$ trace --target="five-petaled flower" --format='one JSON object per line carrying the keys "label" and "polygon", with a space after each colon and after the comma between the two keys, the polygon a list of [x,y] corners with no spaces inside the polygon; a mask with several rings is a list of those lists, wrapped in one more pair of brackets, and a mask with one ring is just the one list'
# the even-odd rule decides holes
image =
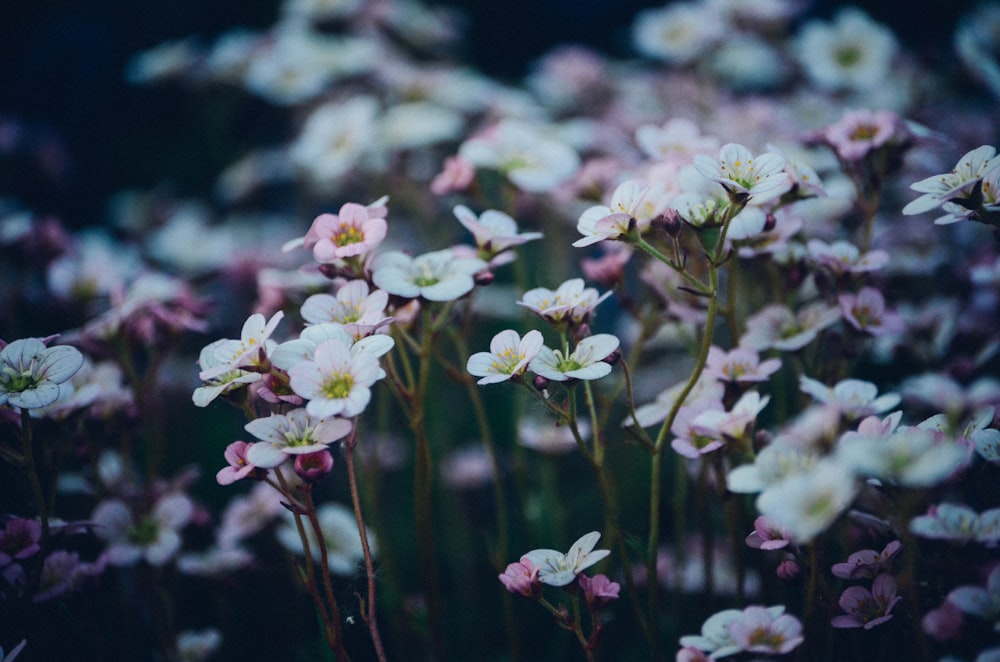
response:
{"label": "five-petaled flower", "polygon": [[766,152],[755,157],[745,146],[730,142],[721,148],[718,160],[704,155],[695,155],[694,166],[702,175],[722,185],[729,195],[744,203],[752,199],[758,203],[772,199],[787,191],[791,186],[791,181],[785,170],[785,159],[777,153]]}
{"label": "five-petaled flower", "polygon": [[471,375],[482,377],[477,383],[481,385],[506,381],[522,375],[543,346],[543,339],[540,331],[534,330],[528,331],[522,339],[516,331],[507,329],[496,334],[490,344],[490,351],[473,354],[467,362],[467,369]]}
{"label": "five-petaled flower", "polygon": [[537,374],[554,381],[566,381],[570,379],[592,380],[602,378],[611,372],[612,366],[604,360],[618,349],[620,339],[610,334],[597,334],[583,339],[577,344],[572,352],[564,354],[563,350],[553,350],[545,346],[540,347],[536,356],[529,364],[529,369]]}
{"label": "five-petaled flower", "polygon": [[34,338],[14,340],[0,351],[0,405],[5,403],[21,409],[35,409],[49,405],[58,400],[62,392],[60,385],[68,381],[83,365],[83,356],[76,348],[68,346],[47,347],[41,340]]}
{"label": "five-petaled flower", "polygon": [[381,375],[377,356],[367,352],[352,352],[350,346],[334,337],[317,344],[312,360],[307,359],[299,362],[289,369],[290,385],[295,393],[308,400],[306,408],[310,415],[319,418],[326,418],[338,415],[348,417],[358,415],[366,408],[371,397],[370,388]]}
{"label": "five-petaled flower", "polygon": [[327,418],[321,419],[310,415],[306,409],[299,408],[284,414],[277,414],[255,419],[245,425],[245,430],[262,441],[251,445],[245,452],[245,462],[264,469],[276,467],[283,463],[289,456],[307,454],[323,450],[331,443],[348,435],[354,427],[349,420],[342,418]]}

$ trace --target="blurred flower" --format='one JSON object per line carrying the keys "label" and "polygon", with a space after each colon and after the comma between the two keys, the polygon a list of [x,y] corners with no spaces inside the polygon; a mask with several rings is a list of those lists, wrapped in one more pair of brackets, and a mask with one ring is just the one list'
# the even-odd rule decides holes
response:
{"label": "blurred flower", "polygon": [[475,287],[474,275],[487,267],[486,262],[476,258],[457,258],[451,249],[446,249],[422,254],[414,258],[400,251],[391,251],[378,254],[371,265],[373,283],[390,294],[410,298],[422,297],[430,301],[450,301],[461,298]]}
{"label": "blurred flower", "polygon": [[756,549],[762,549],[767,551],[781,549],[787,546],[790,542],[788,534],[781,526],[764,516],[758,516],[754,522],[754,531],[749,534],[745,540],[746,544],[750,547]]}
{"label": "blurred flower", "polygon": [[531,551],[522,556],[522,564],[525,559],[538,569],[539,581],[545,584],[561,587],[572,583],[582,571],[602,560],[610,554],[610,550],[593,550],[601,536],[599,532],[595,531],[584,535],[573,544],[568,552],[564,554],[555,550],[547,549],[539,549]]}
{"label": "blurred flower", "polygon": [[793,650],[803,642],[802,623],[796,618],[788,614],[777,615],[768,608],[760,606],[749,606],[742,610],[740,618],[730,623],[727,628],[731,640],[741,651],[777,655],[785,654]]}
{"label": "blurred flower", "polygon": [[891,143],[905,143],[910,139],[911,135],[904,122],[896,113],[884,110],[875,112],[864,109],[846,112],[838,121],[824,129],[821,134],[822,140],[832,148],[842,160],[849,162],[861,160],[871,153]]}
{"label": "blurred flower", "polygon": [[845,379],[830,387],[803,375],[800,379],[800,389],[818,402],[835,407],[845,418],[856,419],[866,416],[883,413],[899,404],[901,397],[895,393],[890,393],[879,396],[876,385],[866,381],[855,379]]}
{"label": "blurred flower", "polygon": [[[577,443],[570,428],[564,425],[556,425],[550,421],[540,421],[533,418],[525,417],[518,422],[518,442],[525,447],[549,455],[559,455],[571,452],[578,449]],[[585,440],[590,434],[590,425],[584,419],[577,423],[581,435]]]}
{"label": "blurred flower", "polygon": [[[327,559],[330,571],[335,574],[345,576],[353,574],[365,557],[356,521],[352,511],[339,503],[326,503],[317,508],[317,516],[324,541],[327,548]],[[278,540],[290,551],[299,555],[304,555],[303,544],[291,512],[285,511],[281,524],[277,531]],[[312,526],[305,526],[306,534],[309,541],[309,548],[316,562],[321,560],[321,551]],[[372,556],[377,553],[376,542],[372,533],[366,530]]]}
{"label": "blurred flower", "polygon": [[444,195],[448,193],[464,191],[471,185],[475,178],[475,168],[473,164],[461,156],[452,156],[445,159],[442,171],[434,177],[430,184],[430,191],[436,195]]}
{"label": "blurred flower", "polygon": [[877,249],[862,254],[855,245],[843,240],[839,240],[829,244],[817,239],[811,239],[806,244],[808,258],[817,264],[830,270],[834,276],[864,274],[881,269],[889,263],[889,255],[886,251]]}
{"label": "blurred flower", "polygon": [[899,314],[886,308],[884,298],[879,290],[869,287],[864,287],[856,294],[841,294],[838,298],[838,302],[845,320],[856,329],[877,336],[897,334],[902,333],[905,329],[905,323]]}
{"label": "blurred flower", "polygon": [[897,556],[902,546],[900,540],[893,540],[887,544],[881,552],[867,549],[850,554],[846,562],[836,563],[831,567],[831,571],[834,576],[844,579],[857,579],[862,578],[875,579],[878,575],[890,572],[893,559]]}
{"label": "blurred flower", "polygon": [[38,582],[38,591],[33,598],[33,602],[40,603],[56,598],[76,588],[83,579],[102,573],[104,567],[102,562],[92,563],[81,563],[79,553],[58,549],[51,552],[44,560]]}
{"label": "blurred flower", "polygon": [[727,477],[727,487],[730,491],[738,493],[758,493],[773,485],[779,484],[783,479],[803,473],[808,473],[820,460],[818,452],[809,448],[783,443],[780,439],[774,441],[759,452],[752,463],[731,469]]}
{"label": "blurred flower", "polygon": [[820,88],[827,90],[869,90],[888,79],[898,45],[891,31],[874,21],[860,9],[850,7],[839,10],[831,24],[816,19],[807,22],[800,31],[795,43],[795,52],[809,79]]}
{"label": "blurred flower", "polygon": [[831,625],[836,628],[849,628],[860,627],[870,629],[892,619],[891,611],[903,597],[896,595],[896,583],[890,574],[881,574],[875,578],[871,590],[860,586],[850,586],[843,592],[838,601],[841,609],[848,613],[832,618]]}
{"label": "blurred flower", "polygon": [[289,155],[294,164],[304,171],[319,187],[331,187],[358,165],[374,141],[375,122],[378,111],[378,102],[370,96],[358,96],[341,102],[329,102],[314,109],[308,117],[298,137],[289,148]]}
{"label": "blurred flower", "polygon": [[494,169],[506,175],[517,187],[532,193],[542,193],[550,191],[573,175],[579,167],[580,161],[577,152],[563,142],[548,135],[540,128],[519,120],[506,119],[486,131],[463,142],[459,149],[459,155],[478,168]]}
{"label": "blurred flower", "polygon": [[632,30],[635,47],[641,54],[672,64],[683,65],[693,62],[716,46],[724,37],[728,26],[723,17],[705,3],[679,2],[661,8],[644,10],[637,15]]}
{"label": "blurred flower", "polygon": [[48,347],[39,339],[28,338],[13,341],[0,349],[0,405],[5,404],[22,409],[32,409],[47,406],[57,401],[63,393],[61,385],[68,381],[83,365],[84,357],[75,347],[63,345]]}
{"label": "blurred flower", "polygon": [[161,566],[170,561],[181,547],[180,531],[190,520],[194,512],[194,505],[186,495],[175,493],[168,493],[157,499],[150,510],[136,517],[130,507],[121,499],[106,499],[98,504],[91,517],[95,524],[94,530],[96,535],[109,543],[101,557],[114,566],[130,566],[143,559],[155,566]]}
{"label": "blurred flower", "polygon": [[781,366],[781,360],[776,358],[760,361],[758,352],[742,347],[737,347],[727,352],[714,345],[709,348],[705,373],[722,381],[746,383],[766,382]]}
{"label": "blurred flower", "polygon": [[38,520],[14,517],[8,520],[0,534],[0,568],[10,563],[28,558],[40,552],[40,543],[42,529],[41,524]]}
{"label": "blurred flower", "polygon": [[804,306],[797,314],[782,304],[771,304],[763,308],[749,318],[746,323],[746,331],[739,341],[740,346],[759,351],[772,348],[784,351],[792,351],[800,349],[812,342],[821,331],[839,321],[841,314],[839,308],[828,306],[820,301]]}
{"label": "blurred flower", "polygon": [[1000,566],[995,566],[987,578],[986,587],[974,586],[961,586],[952,590],[948,595],[947,602],[952,604],[966,614],[978,617],[994,624],[994,629],[1000,626]]}
{"label": "blurred flower", "polygon": [[212,628],[199,631],[185,630],[177,635],[176,646],[181,662],[203,662],[209,659],[212,654],[222,646],[223,638],[219,630]]}
{"label": "blurred flower", "polygon": [[618,600],[621,588],[619,583],[611,581],[606,575],[600,574],[590,577],[581,573],[578,577],[578,582],[579,586],[583,592],[586,604],[590,609],[600,608],[606,605],[612,600]]}
{"label": "blurred flower", "polygon": [[541,349],[544,341],[541,333],[536,330],[528,331],[522,339],[516,331],[508,329],[496,334],[490,342],[490,352],[477,352],[468,358],[467,369],[471,375],[481,377],[477,383],[481,385],[505,381],[522,376]]}
{"label": "blurred flower", "polygon": [[[702,625],[700,635],[685,635],[680,638],[681,646],[699,649],[709,654],[709,659],[717,659],[738,653],[744,650],[741,645],[735,642],[730,632],[730,626],[743,620],[744,612],[737,609],[727,609],[711,615]],[[784,614],[785,606],[777,605],[765,609],[770,617],[777,618]],[[738,629],[737,634],[742,634]]]}
{"label": "blurred flower", "polygon": [[489,484],[494,478],[492,461],[482,444],[476,444],[455,449],[448,453],[443,459],[440,470],[442,481],[450,488],[461,490],[471,490]]}
{"label": "blurred flower", "polygon": [[807,471],[790,475],[760,494],[756,502],[759,512],[787,530],[792,540],[798,543],[806,543],[825,530],[848,508],[858,490],[858,486],[846,467],[832,460],[825,459],[818,462]]}
{"label": "blurred flower", "polygon": [[942,503],[930,507],[927,514],[913,518],[909,526],[910,532],[920,537],[947,541],[962,544],[975,541],[994,548],[1000,540],[1000,507],[978,513],[968,506],[958,503]]}
{"label": "blurred flower", "polygon": [[456,217],[463,226],[473,234],[479,253],[478,258],[485,260],[490,260],[501,253],[529,241],[542,238],[542,233],[536,232],[519,233],[516,221],[507,214],[496,210],[487,210],[477,217],[469,208],[463,205],[457,205],[453,211]]}

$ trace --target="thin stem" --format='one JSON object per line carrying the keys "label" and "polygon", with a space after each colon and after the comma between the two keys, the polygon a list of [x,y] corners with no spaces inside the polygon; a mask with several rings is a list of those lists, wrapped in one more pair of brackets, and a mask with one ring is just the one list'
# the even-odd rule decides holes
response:
{"label": "thin stem", "polygon": [[387,660],[383,644],[380,637],[377,623],[375,571],[361,505],[353,454],[356,445],[357,419],[355,419],[355,425],[349,437],[343,444],[343,448],[347,467],[351,497],[363,551],[367,580],[367,613],[364,619],[369,629],[378,660],[383,662]]}
{"label": "thin stem", "polygon": [[306,508],[307,516],[315,534],[320,552],[320,564],[321,578],[329,609],[329,615],[326,621],[327,628],[332,629],[334,640],[332,648],[338,660],[342,662],[350,659],[343,643],[341,619],[332,587],[332,581],[329,570],[329,564],[327,544],[318,518],[312,495],[311,485],[307,485],[305,490]]}
{"label": "thin stem", "polygon": [[34,457],[30,415],[28,409],[23,408],[20,410],[21,416],[21,437],[23,452],[29,471],[29,476],[42,527],[42,548],[46,550],[50,532],[48,504],[41,482],[38,466]]}

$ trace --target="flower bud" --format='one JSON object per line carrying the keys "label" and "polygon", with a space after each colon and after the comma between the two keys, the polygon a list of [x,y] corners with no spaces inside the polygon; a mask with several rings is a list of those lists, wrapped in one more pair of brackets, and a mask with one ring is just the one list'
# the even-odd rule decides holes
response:
{"label": "flower bud", "polygon": [[318,482],[327,476],[332,470],[334,462],[333,457],[327,449],[311,453],[296,456],[294,467],[296,474],[304,481],[310,483],[314,483]]}

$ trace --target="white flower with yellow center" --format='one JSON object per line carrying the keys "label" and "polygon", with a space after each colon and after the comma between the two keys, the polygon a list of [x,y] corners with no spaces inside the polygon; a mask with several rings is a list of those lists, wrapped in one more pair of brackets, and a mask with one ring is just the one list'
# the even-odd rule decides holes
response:
{"label": "white flower with yellow center", "polygon": [[720,149],[718,160],[704,155],[695,155],[694,164],[699,173],[723,186],[730,195],[736,195],[748,200],[752,199],[759,203],[780,196],[791,187],[792,182],[785,170],[785,159],[781,155],[771,152],[765,152],[755,157],[746,146],[735,143],[728,143]]}
{"label": "white flower with yellow center", "polygon": [[522,375],[542,347],[543,339],[540,331],[530,330],[523,338],[515,331],[509,329],[500,332],[491,340],[489,352],[479,352],[471,356],[467,363],[467,370],[474,376],[482,377],[477,383],[481,385],[506,381]]}
{"label": "white flower with yellow center", "polygon": [[554,381],[565,381],[572,379],[592,380],[602,378],[611,372],[611,365],[604,360],[619,348],[619,338],[609,334],[597,334],[583,339],[576,346],[572,352],[565,354],[560,350],[552,350],[544,346],[540,347],[537,355],[529,364],[530,370],[541,376]]}
{"label": "white flower with yellow center", "polygon": [[338,415],[346,417],[355,416],[364,410],[371,397],[370,387],[379,377],[380,371],[377,357],[367,352],[352,353],[350,347],[340,339],[332,338],[317,345],[312,359],[300,361],[289,370],[290,386],[295,393],[308,400],[306,410],[312,417],[327,418]]}
{"label": "white flower with yellow center", "polygon": [[307,454],[323,450],[327,445],[348,435],[352,428],[351,422],[343,418],[332,418],[323,420],[309,415],[306,409],[300,408],[291,411],[284,415],[274,415],[253,420],[245,425],[245,430],[262,441],[249,446],[246,452],[246,461],[254,466],[266,469],[279,466],[292,455]]}

